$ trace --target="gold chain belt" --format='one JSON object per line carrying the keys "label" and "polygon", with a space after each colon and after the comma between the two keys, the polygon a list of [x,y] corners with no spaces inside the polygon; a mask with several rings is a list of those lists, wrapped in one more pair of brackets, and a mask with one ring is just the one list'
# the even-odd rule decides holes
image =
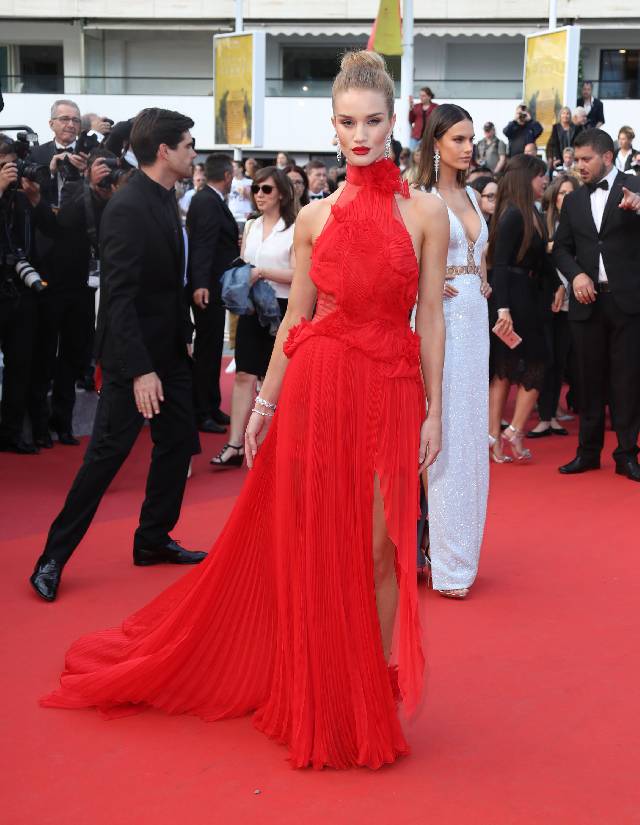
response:
{"label": "gold chain belt", "polygon": [[468,274],[481,276],[481,270],[480,266],[474,265],[467,265],[463,266],[446,266],[446,279],[452,279],[460,275]]}

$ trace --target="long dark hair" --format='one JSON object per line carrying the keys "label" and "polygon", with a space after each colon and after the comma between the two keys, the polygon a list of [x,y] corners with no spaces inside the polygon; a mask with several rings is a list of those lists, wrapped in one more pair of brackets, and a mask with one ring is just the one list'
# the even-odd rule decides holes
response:
{"label": "long dark hair", "polygon": [[530,245],[535,232],[545,239],[544,225],[534,204],[534,196],[531,184],[534,179],[546,173],[546,164],[539,158],[523,154],[519,154],[510,159],[499,181],[495,210],[490,229],[487,262],[492,262],[501,217],[511,205],[516,207],[522,215],[524,227],[523,238],[518,253],[517,262],[521,261]]}
{"label": "long dark hair", "polygon": [[556,206],[557,196],[559,191],[563,184],[570,183],[574,192],[581,184],[574,176],[564,173],[560,173],[554,178],[552,183],[545,192],[543,199],[543,207],[545,211],[547,232],[549,239],[552,239],[555,233],[555,228],[559,219],[559,212]]}
{"label": "long dark hair", "polygon": [[[420,145],[420,163],[418,169],[417,178],[414,185],[418,187],[423,187],[428,191],[436,185],[434,158],[435,150],[435,141],[441,139],[446,132],[457,123],[467,120],[473,122],[470,114],[463,108],[454,104],[442,104],[431,111]],[[456,176],[457,183],[461,187],[465,186],[467,170],[459,170]]]}
{"label": "long dark hair", "polygon": [[[281,170],[274,166],[269,166],[260,169],[255,173],[253,181],[256,184],[260,184],[269,178],[272,178],[280,195],[280,214],[285,224],[285,228],[289,228],[295,221],[296,216],[295,201],[293,186],[286,174]],[[254,198],[252,193],[252,200],[253,206],[257,209]]]}
{"label": "long dark hair", "polygon": [[309,202],[308,187],[308,177],[304,169],[292,163],[285,167],[282,171],[288,176],[291,171],[299,175],[302,179],[304,187],[304,191],[301,197],[298,199],[300,207],[306,206]]}

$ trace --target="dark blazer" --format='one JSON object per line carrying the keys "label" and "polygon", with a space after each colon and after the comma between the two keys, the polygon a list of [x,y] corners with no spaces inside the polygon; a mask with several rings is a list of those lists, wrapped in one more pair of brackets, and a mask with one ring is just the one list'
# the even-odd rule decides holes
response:
{"label": "dark blazer", "polygon": [[236,221],[227,205],[211,187],[207,186],[192,197],[187,216],[187,229],[189,236],[189,281],[191,292],[201,288],[212,289],[219,281],[221,276],[235,258],[239,257],[239,230]]}
{"label": "dark blazer", "polygon": [[[588,127],[593,128],[599,123],[604,124],[605,122],[603,103],[600,99],[594,98],[593,97],[591,109],[587,116],[587,121]],[[577,101],[577,106],[584,107],[584,97],[579,97]]]}
{"label": "dark blazer", "polygon": [[[184,243],[173,192],[167,193],[140,171],[111,198],[104,211],[100,228],[101,296],[96,333],[96,353],[104,368],[127,379],[154,371],[160,374],[178,359],[187,358],[186,345],[191,339],[192,330],[184,288]],[[171,221],[167,211],[170,204],[175,205],[176,219]]]}
{"label": "dark blazer", "polygon": [[509,157],[522,153],[526,145],[530,143],[535,143],[543,131],[543,126],[536,120],[531,120],[521,124],[515,120],[512,121],[504,127],[503,132],[509,141],[508,152]]}
{"label": "dark blazer", "polygon": [[[553,258],[555,265],[570,282],[581,272],[589,275],[597,286],[600,253],[603,260],[612,294],[620,310],[628,314],[640,314],[640,215],[617,208],[623,196],[622,186],[634,192],[640,192],[640,179],[620,172],[615,179],[608,197],[599,234],[592,218],[589,188],[585,186],[569,194],[565,199],[554,241]],[[570,289],[569,320],[587,320],[591,314],[594,304],[580,304]]]}
{"label": "dark blazer", "polygon": [[[552,158],[562,160],[562,137],[563,129],[561,123],[557,123],[553,125],[550,138],[548,144],[548,151]],[[580,132],[583,131],[583,127],[571,123],[569,131],[569,147],[573,147],[575,139]]]}

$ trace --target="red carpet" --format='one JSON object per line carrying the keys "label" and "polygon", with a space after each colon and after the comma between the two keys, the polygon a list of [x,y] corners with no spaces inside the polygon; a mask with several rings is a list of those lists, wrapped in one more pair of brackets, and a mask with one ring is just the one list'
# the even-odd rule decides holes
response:
{"label": "red carpet", "polygon": [[[131,564],[131,540],[143,491],[149,445],[146,432],[100,508],[96,522],[65,572],[59,601],[51,605],[38,601],[26,581],[79,462],[81,451],[57,446],[38,457],[0,456],[1,479],[3,589],[2,646],[3,663],[2,762],[0,766],[1,820],[8,825],[414,825],[439,822],[454,825],[624,825],[640,822],[637,787],[640,741],[637,704],[640,657],[637,635],[640,572],[637,518],[640,487],[615,475],[608,455],[600,472],[562,479],[555,467],[575,453],[575,437],[531,442],[535,457],[532,466],[492,466],[492,491],[480,576],[468,602],[450,602],[422,589],[427,611],[428,697],[422,716],[408,730],[412,756],[381,772],[291,771],[282,748],[255,732],[247,718],[208,725],[192,717],[167,717],[155,712],[112,722],[101,721],[95,712],[43,710],[37,706],[38,696],[55,686],[66,647],[80,633],[114,624],[183,573],[177,568],[134,568]],[[210,472],[207,461],[224,439],[204,437],[204,454],[196,459],[176,535],[189,548],[209,548],[232,505],[245,471]]]}

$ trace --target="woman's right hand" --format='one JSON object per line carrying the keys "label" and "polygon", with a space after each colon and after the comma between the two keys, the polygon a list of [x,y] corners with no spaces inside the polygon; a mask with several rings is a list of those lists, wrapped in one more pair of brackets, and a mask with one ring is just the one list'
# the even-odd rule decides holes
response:
{"label": "woman's right hand", "polygon": [[496,332],[505,335],[510,334],[513,330],[513,321],[509,310],[506,309],[499,312],[498,320],[494,328]]}
{"label": "woman's right hand", "polygon": [[259,448],[267,436],[268,432],[273,416],[261,415],[252,411],[245,433],[244,441],[245,443],[245,454],[248,468],[252,468]]}
{"label": "woman's right hand", "polygon": [[255,266],[251,268],[250,277],[249,281],[251,287],[260,279],[260,269]]}

